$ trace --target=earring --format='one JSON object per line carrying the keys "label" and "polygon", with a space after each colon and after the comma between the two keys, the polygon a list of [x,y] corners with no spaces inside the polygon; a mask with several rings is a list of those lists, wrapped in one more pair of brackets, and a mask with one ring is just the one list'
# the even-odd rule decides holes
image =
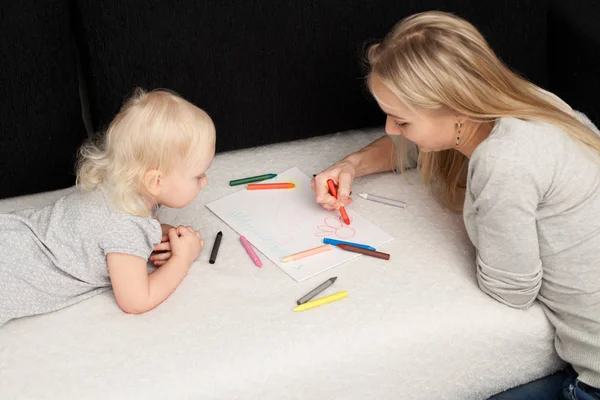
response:
{"label": "earring", "polygon": [[460,142],[461,128],[462,130],[462,124],[463,123],[459,122],[457,124],[457,130],[456,143],[456,147],[458,147]]}

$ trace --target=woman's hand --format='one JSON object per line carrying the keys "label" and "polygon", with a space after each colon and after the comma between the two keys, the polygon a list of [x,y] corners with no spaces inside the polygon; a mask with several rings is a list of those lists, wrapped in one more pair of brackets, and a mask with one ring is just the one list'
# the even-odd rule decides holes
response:
{"label": "woman's hand", "polygon": [[[322,205],[322,207],[328,210],[332,210],[339,209],[340,206],[346,206],[353,201],[349,196],[351,192],[351,185],[356,176],[356,165],[347,157],[317,175],[311,182],[312,190],[315,192],[316,202]],[[329,193],[327,182],[330,178],[337,186],[338,197],[337,200]]]}
{"label": "woman's hand", "polygon": [[150,262],[151,260],[155,266],[160,266],[165,264],[172,255],[171,248],[169,240],[168,231],[174,227],[170,225],[166,224],[161,224],[162,236],[161,243],[155,246],[152,254],[150,258]]}
{"label": "woman's hand", "polygon": [[[349,196],[351,192],[351,185],[354,179],[358,177],[380,172],[386,172],[394,170],[397,166],[397,151],[395,145],[389,136],[383,136],[357,152],[349,155],[337,163],[317,175],[311,182],[312,188],[315,193],[317,203],[321,204],[326,210],[333,210],[351,203],[352,199]],[[329,194],[327,179],[332,179],[337,186],[338,197],[337,202],[334,197]]]}
{"label": "woman's hand", "polygon": [[179,226],[176,228],[171,228],[168,232],[169,241],[173,259],[177,258],[191,264],[200,254],[204,246],[204,242],[201,238],[200,233],[188,226]]}

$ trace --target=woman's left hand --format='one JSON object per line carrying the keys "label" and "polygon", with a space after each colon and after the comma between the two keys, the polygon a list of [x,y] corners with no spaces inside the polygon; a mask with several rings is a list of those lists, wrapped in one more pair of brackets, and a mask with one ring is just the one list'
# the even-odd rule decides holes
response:
{"label": "woman's left hand", "polygon": [[174,228],[173,226],[166,224],[161,224],[162,236],[161,243],[155,246],[152,254],[150,259],[156,267],[164,265],[171,257],[172,255],[171,249],[171,245],[169,241],[168,233],[169,229]]}

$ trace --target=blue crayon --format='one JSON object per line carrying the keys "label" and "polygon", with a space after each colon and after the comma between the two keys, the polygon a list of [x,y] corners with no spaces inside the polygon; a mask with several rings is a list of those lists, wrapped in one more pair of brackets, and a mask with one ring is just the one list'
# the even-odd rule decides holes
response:
{"label": "blue crayon", "polygon": [[367,245],[350,242],[337,240],[328,238],[324,238],[322,243],[334,245],[343,244],[351,245],[357,247],[374,251],[376,251],[376,248]]}

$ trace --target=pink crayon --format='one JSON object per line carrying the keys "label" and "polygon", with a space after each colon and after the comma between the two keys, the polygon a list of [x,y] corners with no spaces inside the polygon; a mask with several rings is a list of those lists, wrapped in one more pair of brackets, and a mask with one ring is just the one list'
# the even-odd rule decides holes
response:
{"label": "pink crayon", "polygon": [[261,268],[262,267],[262,263],[261,261],[254,251],[250,243],[244,236],[240,236],[240,241],[242,245],[250,257],[257,267]]}

